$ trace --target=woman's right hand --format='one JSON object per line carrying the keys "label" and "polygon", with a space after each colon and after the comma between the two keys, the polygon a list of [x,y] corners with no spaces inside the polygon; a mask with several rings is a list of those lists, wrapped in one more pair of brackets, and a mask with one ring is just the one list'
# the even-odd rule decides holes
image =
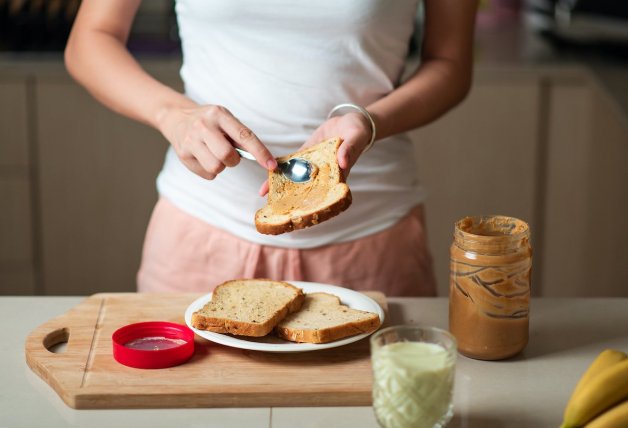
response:
{"label": "woman's right hand", "polygon": [[189,170],[206,179],[212,180],[227,167],[234,167],[239,163],[240,157],[234,149],[234,144],[252,154],[260,165],[265,169],[274,170],[277,166],[276,160],[250,129],[244,125],[223,106],[213,105],[205,105],[186,108],[174,107],[166,111],[159,120],[159,130],[171,144],[180,159]]}

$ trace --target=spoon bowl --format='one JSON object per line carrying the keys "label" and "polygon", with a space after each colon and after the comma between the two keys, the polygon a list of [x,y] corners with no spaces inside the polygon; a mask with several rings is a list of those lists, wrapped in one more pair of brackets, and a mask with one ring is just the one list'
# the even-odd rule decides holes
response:
{"label": "spoon bowl", "polygon": [[[284,162],[279,162],[278,167],[282,174],[289,180],[296,183],[303,183],[308,181],[312,178],[313,168],[312,164],[305,159],[296,157]],[[234,147],[241,157],[249,160],[256,161],[255,157],[247,151]]]}
{"label": "spoon bowl", "polygon": [[285,162],[279,162],[278,167],[282,173],[287,179],[296,183],[302,183],[306,182],[310,180],[312,176],[312,170],[313,172],[312,164],[306,160],[302,158],[293,158]]}

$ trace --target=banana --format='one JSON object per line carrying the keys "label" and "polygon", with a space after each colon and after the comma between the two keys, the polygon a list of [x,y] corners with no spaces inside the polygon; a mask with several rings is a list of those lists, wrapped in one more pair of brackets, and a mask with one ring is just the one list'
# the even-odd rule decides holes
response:
{"label": "banana", "polygon": [[[568,403],[567,408],[570,408],[571,404],[570,404],[574,399],[582,390],[587,383],[605,369],[627,358],[628,356],[623,352],[612,349],[606,349],[600,353],[583,374],[576,385]],[[564,424],[560,428],[568,427],[568,425]]]}
{"label": "banana", "polygon": [[593,420],[584,427],[586,428],[624,428],[628,427],[628,400],[610,409]]}
{"label": "banana", "polygon": [[583,426],[600,413],[615,404],[628,398],[628,358],[603,369],[587,383],[583,386],[581,390],[571,398],[565,410],[563,423],[561,427],[566,428]]}
{"label": "banana", "polygon": [[589,381],[606,368],[628,357],[624,352],[612,349],[606,349],[600,353],[587,369],[578,382],[571,396],[573,397],[578,394]]}

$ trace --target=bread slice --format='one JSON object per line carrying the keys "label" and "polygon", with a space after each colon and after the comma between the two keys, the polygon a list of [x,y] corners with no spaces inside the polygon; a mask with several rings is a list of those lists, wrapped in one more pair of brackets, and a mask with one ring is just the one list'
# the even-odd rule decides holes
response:
{"label": "bread slice", "polygon": [[378,329],[381,324],[378,314],[349,308],[343,305],[338,297],[328,293],[319,292],[306,294],[301,310],[289,315],[275,327],[276,334],[280,337],[293,342],[324,343],[359,334],[372,332]]}
{"label": "bread slice", "polygon": [[228,281],[216,287],[212,295],[212,299],[203,308],[192,315],[192,324],[195,328],[220,333],[228,333],[236,335],[260,337],[265,335],[272,331],[274,327],[290,313],[299,310],[304,301],[304,295],[301,289],[287,283],[265,279],[243,279]]}
{"label": "bread slice", "polygon": [[256,230],[263,234],[276,235],[312,226],[332,218],[348,208],[351,203],[351,194],[342,171],[337,162],[337,151],[342,142],[341,138],[333,138],[288,156],[277,158],[278,162],[284,162],[296,157],[300,157],[310,162],[314,167],[312,179],[304,183],[295,183],[287,179],[278,169],[269,173],[269,188],[267,205],[256,212],[255,219]]}

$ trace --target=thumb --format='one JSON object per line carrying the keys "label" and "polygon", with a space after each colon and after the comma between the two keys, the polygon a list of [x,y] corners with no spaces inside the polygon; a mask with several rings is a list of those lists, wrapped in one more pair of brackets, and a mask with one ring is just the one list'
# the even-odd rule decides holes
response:
{"label": "thumb", "polygon": [[268,180],[265,180],[262,184],[258,192],[259,196],[263,197],[264,196],[268,193],[269,189],[269,185]]}
{"label": "thumb", "polygon": [[353,166],[357,159],[356,153],[358,152],[355,144],[348,140],[345,140],[341,145],[338,150],[337,155],[337,160],[340,167],[344,170],[349,170]]}

